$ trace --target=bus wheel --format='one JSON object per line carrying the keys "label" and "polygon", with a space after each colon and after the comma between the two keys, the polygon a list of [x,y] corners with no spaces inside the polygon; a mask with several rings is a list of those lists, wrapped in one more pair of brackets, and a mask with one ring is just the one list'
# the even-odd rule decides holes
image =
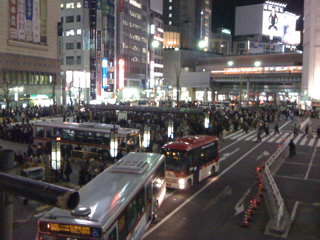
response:
{"label": "bus wheel", "polygon": [[211,175],[209,176],[213,177],[215,174],[215,167],[213,166],[211,170]]}
{"label": "bus wheel", "polygon": [[153,217],[152,218],[152,222],[154,222],[155,223],[158,217],[158,212],[159,208],[157,200],[154,204],[154,206],[152,215]]}

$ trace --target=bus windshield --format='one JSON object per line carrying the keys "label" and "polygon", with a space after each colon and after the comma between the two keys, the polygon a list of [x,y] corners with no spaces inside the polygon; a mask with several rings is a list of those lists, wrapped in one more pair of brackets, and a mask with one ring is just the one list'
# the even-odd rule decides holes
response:
{"label": "bus windshield", "polygon": [[163,152],[166,156],[167,157],[166,162],[166,170],[180,172],[185,170],[185,166],[187,157],[187,153],[183,151],[172,151],[164,150],[164,152]]}

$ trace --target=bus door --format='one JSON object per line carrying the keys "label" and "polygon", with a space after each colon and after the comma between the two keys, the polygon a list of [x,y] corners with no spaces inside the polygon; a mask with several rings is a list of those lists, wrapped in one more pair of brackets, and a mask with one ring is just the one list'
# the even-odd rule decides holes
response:
{"label": "bus door", "polygon": [[146,221],[147,227],[152,220],[152,213],[153,209],[152,208],[153,202],[152,185],[152,176],[145,185],[145,192],[146,202],[145,200],[146,206]]}
{"label": "bus door", "polygon": [[115,222],[113,226],[112,226],[108,232],[107,236],[108,236],[107,240],[115,240],[119,239],[117,235],[117,222]]}
{"label": "bus door", "polygon": [[193,174],[194,178],[193,176],[193,181],[194,183],[199,182],[199,175],[201,158],[200,153],[200,149],[195,149],[192,154],[193,157],[192,162]]}

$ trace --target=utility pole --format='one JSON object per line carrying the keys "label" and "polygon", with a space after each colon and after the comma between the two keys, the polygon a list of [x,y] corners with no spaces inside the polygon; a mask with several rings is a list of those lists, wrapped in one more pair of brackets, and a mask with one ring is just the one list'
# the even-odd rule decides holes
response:
{"label": "utility pole", "polygon": [[241,72],[239,76],[240,82],[240,88],[239,92],[240,90],[239,97],[239,109],[241,109],[241,100],[242,86],[242,76]]}

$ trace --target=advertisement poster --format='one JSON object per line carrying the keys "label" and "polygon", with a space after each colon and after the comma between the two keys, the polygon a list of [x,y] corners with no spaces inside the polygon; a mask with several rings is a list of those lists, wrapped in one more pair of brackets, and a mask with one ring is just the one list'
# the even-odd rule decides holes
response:
{"label": "advertisement poster", "polygon": [[33,41],[36,43],[40,43],[40,4],[39,0],[33,0]]}
{"label": "advertisement poster", "polygon": [[10,22],[9,37],[12,38],[16,39],[17,37],[17,9],[16,0],[10,0]]}
{"label": "advertisement poster", "polygon": [[26,0],[26,27],[25,31],[26,37],[26,41],[28,41],[32,42],[33,40],[32,24],[33,12],[33,0]]}
{"label": "advertisement poster", "polygon": [[17,21],[18,39],[21,40],[25,40],[25,23],[26,19],[25,12],[25,0],[18,0],[17,9]]}
{"label": "advertisement poster", "polygon": [[97,51],[96,56],[96,82],[97,96],[101,96],[101,90],[102,74],[102,65],[101,65],[102,63],[101,52]]}
{"label": "advertisement poster", "polygon": [[47,0],[41,0],[40,7],[41,11],[40,12],[40,42],[45,43],[47,42]]}

